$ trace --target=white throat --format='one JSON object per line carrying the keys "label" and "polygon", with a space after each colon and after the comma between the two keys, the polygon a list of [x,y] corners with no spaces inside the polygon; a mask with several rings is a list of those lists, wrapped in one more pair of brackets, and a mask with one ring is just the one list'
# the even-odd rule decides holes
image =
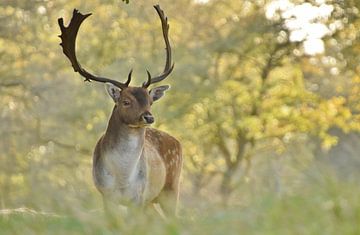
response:
{"label": "white throat", "polygon": [[105,150],[105,164],[108,169],[111,169],[112,174],[114,177],[115,183],[122,191],[126,192],[133,191],[133,187],[138,184],[137,183],[145,174],[145,169],[144,168],[145,164],[144,159],[141,158],[143,151],[145,138],[143,130],[135,130],[131,128],[126,130],[122,133],[120,132],[116,139],[112,144],[112,145]]}

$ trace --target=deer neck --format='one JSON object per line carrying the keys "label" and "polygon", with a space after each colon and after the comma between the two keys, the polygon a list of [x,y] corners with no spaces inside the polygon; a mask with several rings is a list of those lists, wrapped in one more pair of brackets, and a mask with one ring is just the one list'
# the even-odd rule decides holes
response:
{"label": "deer neck", "polygon": [[109,167],[113,168],[114,173],[121,182],[118,182],[124,186],[131,184],[132,178],[137,177],[141,173],[143,166],[143,158],[141,161],[145,139],[145,128],[132,128],[123,122],[122,122],[114,107],[107,129],[105,133],[104,138],[106,149],[104,149],[105,156],[106,160],[109,164]]}
{"label": "deer neck", "polygon": [[126,147],[129,151],[142,149],[144,143],[145,137],[145,127],[136,128],[130,127],[125,123],[121,119],[119,115],[114,108],[109,121],[107,129],[105,133],[105,137],[111,149],[119,146]]}

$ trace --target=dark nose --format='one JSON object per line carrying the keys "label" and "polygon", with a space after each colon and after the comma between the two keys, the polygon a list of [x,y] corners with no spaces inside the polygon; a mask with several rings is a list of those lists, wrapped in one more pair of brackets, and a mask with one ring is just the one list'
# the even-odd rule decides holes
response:
{"label": "dark nose", "polygon": [[144,115],[143,113],[143,118],[146,123],[149,124],[155,123],[154,122],[154,118],[151,113],[145,113]]}

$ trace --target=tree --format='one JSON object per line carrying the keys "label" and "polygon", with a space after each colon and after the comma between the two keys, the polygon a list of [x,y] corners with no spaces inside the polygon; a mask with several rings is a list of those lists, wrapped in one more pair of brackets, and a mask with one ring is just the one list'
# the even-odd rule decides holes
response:
{"label": "tree", "polygon": [[[199,98],[189,109],[181,121],[189,132],[183,137],[187,142],[186,148],[191,159],[190,170],[196,180],[195,189],[208,185],[211,179],[220,178],[220,188],[226,198],[242,181],[246,175],[244,163],[249,167],[254,156],[263,150],[281,152],[285,151],[288,145],[305,135],[310,139],[315,137],[321,140],[323,148],[327,149],[336,144],[338,138],[330,134],[330,130],[335,127],[345,130],[358,130],[353,125],[357,120],[344,97],[340,95],[325,97],[309,88],[307,69],[311,57],[299,52],[303,50],[301,42],[291,42],[289,38],[290,32],[281,17],[272,21],[265,18],[266,7],[245,1],[241,4],[237,1],[220,1],[203,5],[203,11],[223,13],[206,18],[206,22],[201,22],[201,17],[191,16],[196,26],[192,34],[198,36],[195,40],[203,42],[197,44],[197,51],[205,51],[208,56],[197,61],[208,60],[200,72],[195,71],[193,78],[199,77],[202,85],[196,87]],[[210,28],[199,36],[198,28]],[[319,71],[313,65],[312,69]]]}

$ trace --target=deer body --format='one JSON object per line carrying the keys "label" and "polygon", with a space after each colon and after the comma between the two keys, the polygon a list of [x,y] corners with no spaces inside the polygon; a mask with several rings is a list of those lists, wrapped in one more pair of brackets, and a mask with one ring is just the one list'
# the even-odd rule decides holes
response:
{"label": "deer body", "polygon": [[[143,205],[154,201],[160,194],[163,189],[173,193],[175,198],[174,207],[176,206],[179,190],[179,179],[181,171],[182,159],[180,143],[176,139],[165,133],[154,129],[146,128],[139,128],[135,129],[122,124],[115,128],[112,127],[110,122],[108,129],[98,142],[94,152],[93,165],[93,175],[95,184],[98,190],[102,193],[104,197],[114,202],[123,202],[132,201],[139,205]],[[110,121],[115,114],[113,113]],[[173,148],[168,149],[169,145]]]}

